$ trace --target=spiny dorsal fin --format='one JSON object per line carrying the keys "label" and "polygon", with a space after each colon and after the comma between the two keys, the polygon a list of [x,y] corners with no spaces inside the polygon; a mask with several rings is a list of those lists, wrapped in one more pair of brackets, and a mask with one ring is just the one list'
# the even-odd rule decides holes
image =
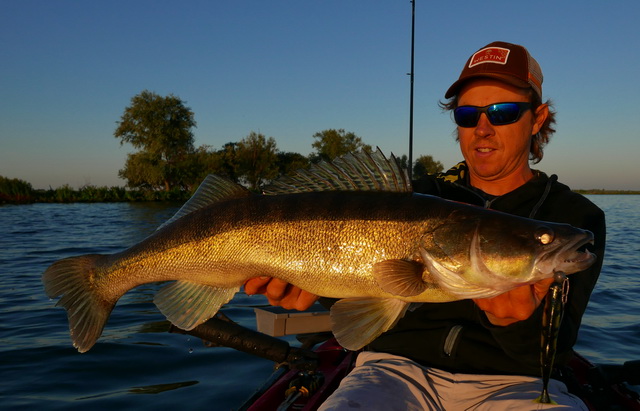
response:
{"label": "spiny dorsal fin", "polygon": [[400,167],[393,153],[388,160],[378,147],[376,152],[370,153],[365,151],[340,157],[330,162],[323,161],[308,168],[296,171],[294,175],[280,178],[264,189],[263,194],[271,195],[318,191],[377,191],[412,192],[412,187],[406,170]]}
{"label": "spiny dorsal fin", "polygon": [[251,196],[251,192],[242,186],[226,178],[216,175],[210,174],[202,182],[194,194],[178,211],[175,215],[160,226],[158,230],[167,225],[193,212],[201,209],[209,205],[236,198]]}

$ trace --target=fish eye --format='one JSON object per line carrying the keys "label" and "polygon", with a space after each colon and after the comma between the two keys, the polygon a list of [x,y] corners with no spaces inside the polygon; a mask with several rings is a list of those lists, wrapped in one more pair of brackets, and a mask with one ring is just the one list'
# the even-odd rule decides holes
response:
{"label": "fish eye", "polygon": [[535,235],[536,240],[541,244],[546,245],[547,245],[554,241],[555,236],[553,230],[547,227],[541,227],[536,230]]}

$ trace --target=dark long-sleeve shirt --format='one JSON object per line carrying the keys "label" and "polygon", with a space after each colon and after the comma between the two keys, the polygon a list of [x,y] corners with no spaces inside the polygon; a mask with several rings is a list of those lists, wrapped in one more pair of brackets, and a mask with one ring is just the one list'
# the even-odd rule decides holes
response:
{"label": "dark long-sleeve shirt", "polygon": [[[543,303],[529,319],[503,327],[492,325],[472,300],[463,300],[449,303],[425,304],[413,311],[408,311],[393,329],[383,334],[370,344],[369,349],[408,357],[424,365],[438,367],[452,372],[500,374],[540,375],[540,349]],[[447,199],[473,204],[520,216],[551,222],[567,223],[594,233],[594,246],[589,249],[598,256],[596,262],[587,270],[569,275],[569,294],[559,336],[556,364],[563,364],[570,358],[584,311],[599,275],[603,260],[606,234],[604,213],[588,199],[572,191],[565,185],[558,182],[555,176],[549,177],[543,173],[536,171],[533,179],[510,193],[496,197],[487,195],[469,186],[464,162],[445,173],[435,176],[429,176],[415,182],[414,187],[415,192],[437,195]]]}

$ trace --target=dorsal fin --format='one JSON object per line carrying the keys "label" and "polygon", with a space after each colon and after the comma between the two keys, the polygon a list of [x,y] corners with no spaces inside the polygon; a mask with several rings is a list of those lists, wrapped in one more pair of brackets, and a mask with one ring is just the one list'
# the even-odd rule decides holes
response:
{"label": "dorsal fin", "polygon": [[379,149],[372,153],[364,151],[354,154],[350,154],[337,158],[331,162],[322,161],[313,165],[308,169],[297,170],[294,175],[280,178],[264,189],[263,193],[267,195],[285,194],[316,191],[377,191],[412,192],[412,187],[406,170],[400,167],[393,153],[388,160]]}
{"label": "dorsal fin", "polygon": [[160,226],[158,230],[167,225],[193,212],[203,208],[209,205],[236,198],[251,196],[253,194],[244,187],[224,177],[211,174],[205,178],[191,198],[180,208],[176,214]]}

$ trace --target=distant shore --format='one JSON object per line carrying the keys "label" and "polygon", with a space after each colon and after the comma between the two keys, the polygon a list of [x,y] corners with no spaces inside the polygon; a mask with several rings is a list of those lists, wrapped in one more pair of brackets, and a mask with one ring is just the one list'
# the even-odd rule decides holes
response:
{"label": "distant shore", "polygon": [[[185,202],[191,197],[190,192],[180,190],[164,191],[142,190],[130,190],[120,187],[100,187],[86,186],[76,190],[72,189],[68,186],[64,186],[57,189],[41,190],[27,190],[20,192],[0,192],[0,205],[5,204],[61,203],[97,203],[120,202]],[[632,190],[620,190],[591,189],[587,190],[572,190],[583,195],[640,195],[640,191]]]}
{"label": "distant shore", "polygon": [[572,190],[575,192],[583,195],[587,194],[588,195],[640,195],[640,191],[636,190],[617,190],[597,189],[593,189],[585,190],[579,189],[577,190]]}
{"label": "distant shore", "polygon": [[86,186],[77,190],[73,189],[68,186],[64,186],[56,189],[41,190],[37,189],[27,190],[0,191],[0,204],[22,204],[45,203],[102,203],[125,202],[186,202],[191,196],[191,192],[183,190],[160,191],[150,190],[129,190],[122,187],[102,187]]}

